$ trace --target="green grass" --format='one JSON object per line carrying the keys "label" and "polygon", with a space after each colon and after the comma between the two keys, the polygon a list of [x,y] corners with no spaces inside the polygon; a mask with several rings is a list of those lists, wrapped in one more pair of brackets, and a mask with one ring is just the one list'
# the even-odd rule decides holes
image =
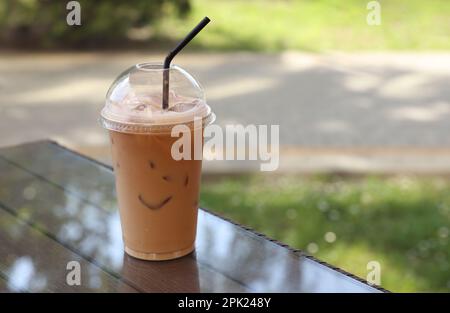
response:
{"label": "green grass", "polygon": [[[228,177],[216,179],[206,178],[202,186],[201,205],[211,209],[278,240],[306,251],[310,243],[316,243],[319,249],[314,255],[321,259],[364,278],[367,274],[366,266],[369,261],[374,260],[381,263],[381,283],[383,287],[396,292],[431,291],[450,291],[450,179],[435,177],[376,177],[344,178],[336,176],[309,177],[291,176],[266,176],[254,176]],[[337,239],[331,243],[323,239],[327,232],[333,232]]]}
{"label": "green grass", "polygon": [[325,0],[321,1],[305,0],[278,1],[270,0],[192,0],[193,10],[186,19],[166,18],[156,26],[156,32],[160,37],[178,39],[192,28],[206,14],[213,20],[195,41],[195,45],[208,49],[224,50],[282,51],[287,49],[313,51],[344,50],[433,50],[450,48],[450,24],[447,16],[450,11],[450,0],[398,0],[392,1],[380,0],[382,22],[381,26],[368,26],[366,21],[368,0]]}

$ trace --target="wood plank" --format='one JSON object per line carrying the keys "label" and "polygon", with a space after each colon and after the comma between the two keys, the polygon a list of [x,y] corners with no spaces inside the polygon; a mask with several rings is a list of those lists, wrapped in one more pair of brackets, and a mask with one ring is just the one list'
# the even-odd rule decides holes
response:
{"label": "wood plank", "polygon": [[131,281],[145,292],[191,292],[248,292],[248,289],[213,270],[207,268],[201,264],[199,264],[195,258],[195,254],[190,257],[186,257],[164,262],[150,262],[136,259],[125,254],[123,266],[122,275],[127,281]]}
{"label": "wood plank", "polygon": [[[73,252],[22,222],[18,218],[3,210],[0,210],[0,258],[0,270],[3,280],[9,280],[0,287],[12,292],[22,291],[37,292],[111,292],[124,291],[131,292],[136,290]],[[81,286],[71,286],[66,282],[66,277],[69,272],[66,268],[67,263],[75,260],[80,266]]]}
{"label": "wood plank", "polygon": [[120,230],[120,221],[117,211],[112,213],[97,207],[72,194],[68,194],[58,187],[40,179],[29,173],[5,161],[0,158],[0,172],[5,174],[0,177],[0,186],[9,186],[9,188],[0,188],[0,202],[5,208],[24,220],[34,222],[36,226],[45,231],[52,237],[76,250],[79,254],[98,261],[114,272],[119,273],[122,265],[123,247]]}
{"label": "wood plank", "polygon": [[[94,205],[101,203],[102,208],[112,212],[116,210],[114,181],[111,170],[104,166],[100,166],[99,163],[90,162],[85,158],[59,146],[51,141],[44,141],[21,145],[13,147],[0,149],[0,156],[14,165],[32,173],[49,182],[54,184],[79,197]],[[88,192],[93,190],[97,191],[97,193]]]}
{"label": "wood plank", "polygon": [[[0,293],[8,293],[12,292],[11,289],[8,285],[8,281],[4,278],[0,276]],[[1,275],[2,275],[1,271],[0,274]],[[24,292],[23,290],[22,292]]]}

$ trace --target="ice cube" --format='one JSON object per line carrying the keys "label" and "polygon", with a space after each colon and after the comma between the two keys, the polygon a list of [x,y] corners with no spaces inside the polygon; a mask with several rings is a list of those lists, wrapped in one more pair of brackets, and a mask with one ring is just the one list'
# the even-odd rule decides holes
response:
{"label": "ice cube", "polygon": [[193,102],[180,102],[182,103],[177,103],[169,109],[169,111],[180,112],[185,112],[195,107],[195,103]]}

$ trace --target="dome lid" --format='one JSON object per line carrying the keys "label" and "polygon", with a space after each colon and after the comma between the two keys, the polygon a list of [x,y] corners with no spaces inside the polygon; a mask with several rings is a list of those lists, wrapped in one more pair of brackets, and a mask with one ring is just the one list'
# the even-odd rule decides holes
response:
{"label": "dome lid", "polygon": [[[190,124],[196,119],[200,119],[205,123],[210,123],[214,117],[210,108],[206,103],[203,90],[197,81],[181,67],[175,65],[166,70],[160,63],[142,63],[133,66],[122,73],[113,83],[107,93],[105,105],[101,112],[101,123],[105,128],[124,132],[149,132],[160,131],[177,124]],[[169,73],[169,106],[167,110],[162,110],[162,90],[164,71]]]}

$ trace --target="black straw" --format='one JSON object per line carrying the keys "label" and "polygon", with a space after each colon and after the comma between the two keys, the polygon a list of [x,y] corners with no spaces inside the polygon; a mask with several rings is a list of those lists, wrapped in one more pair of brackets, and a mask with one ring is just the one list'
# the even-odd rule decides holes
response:
{"label": "black straw", "polygon": [[170,64],[174,57],[194,38],[210,21],[209,17],[204,17],[202,21],[193,29],[191,31],[173,50],[169,52],[164,61],[163,85],[163,92],[162,107],[165,111],[169,106],[169,72]]}

